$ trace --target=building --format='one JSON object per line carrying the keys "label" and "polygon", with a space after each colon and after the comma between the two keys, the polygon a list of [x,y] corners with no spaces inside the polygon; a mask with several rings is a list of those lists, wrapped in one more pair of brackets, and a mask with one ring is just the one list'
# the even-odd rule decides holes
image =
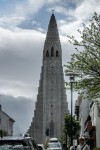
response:
{"label": "building", "polygon": [[100,137],[99,139],[100,135],[100,99],[96,100],[97,99],[93,100],[89,100],[87,97],[86,93],[84,93],[84,96],[79,95],[77,100],[76,102],[75,109],[75,113],[80,123],[80,135],[84,136],[85,137],[87,141],[90,146],[90,150],[92,150],[96,147],[100,147]]}
{"label": "building", "polygon": [[89,105],[90,101],[87,99],[87,95],[85,91],[82,97],[81,93],[80,95],[79,93],[78,98],[75,104],[75,113],[77,117],[76,117],[78,121],[79,119],[80,125],[80,130],[79,135],[82,136],[83,136],[87,139],[89,139],[89,135],[88,132],[84,132],[85,124],[85,122],[87,118],[89,115]]}
{"label": "building", "polygon": [[2,107],[0,104],[0,131],[4,132],[3,131],[6,133],[8,134],[6,135],[12,136],[13,134],[13,125],[15,121],[9,116],[4,112],[2,111]]}
{"label": "building", "polygon": [[50,20],[47,33],[46,38],[44,45],[43,54],[43,62],[41,70],[39,86],[38,91],[37,100],[34,112],[34,116],[30,127],[28,131],[31,136],[38,142],[36,143],[41,143],[45,140],[46,136],[51,137],[57,137],[59,140],[61,136],[63,131],[64,123],[64,118],[66,113],[68,113],[68,106],[64,81],[63,69],[62,64],[62,52],[61,45],[58,32],[56,20],[54,14],[52,14]]}
{"label": "building", "polygon": [[91,150],[96,147],[100,147],[100,137],[99,139],[100,135],[100,99],[96,100],[93,101],[93,99],[90,103],[89,111],[90,109],[89,114],[89,115],[86,121],[85,126],[85,131],[87,131],[89,133],[90,145]]}

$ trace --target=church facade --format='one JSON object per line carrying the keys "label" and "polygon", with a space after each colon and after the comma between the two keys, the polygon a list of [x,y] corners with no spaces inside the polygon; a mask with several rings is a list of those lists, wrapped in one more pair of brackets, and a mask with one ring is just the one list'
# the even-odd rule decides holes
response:
{"label": "church facade", "polygon": [[41,71],[39,84],[38,91],[37,99],[34,112],[34,116],[30,126],[28,132],[37,142],[38,143],[43,143],[46,137],[47,136],[51,138],[52,137],[57,137],[59,140],[61,136],[63,131],[64,123],[64,118],[65,116],[68,112],[68,106],[64,81],[63,69],[62,64],[62,52],[61,45],[58,32],[56,20],[54,14],[52,14],[49,22],[48,29],[44,45],[43,54],[43,61]]}

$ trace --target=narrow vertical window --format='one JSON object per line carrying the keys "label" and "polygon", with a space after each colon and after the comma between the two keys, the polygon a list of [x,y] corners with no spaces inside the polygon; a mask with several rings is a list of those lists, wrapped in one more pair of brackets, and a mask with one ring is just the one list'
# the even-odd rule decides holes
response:
{"label": "narrow vertical window", "polygon": [[49,51],[47,49],[46,54],[46,56],[49,57]]}
{"label": "narrow vertical window", "polygon": [[51,51],[51,57],[55,56],[54,55],[54,48],[52,46]]}
{"label": "narrow vertical window", "polygon": [[58,51],[57,49],[56,51],[56,57],[58,57],[59,56]]}
{"label": "narrow vertical window", "polygon": [[53,137],[54,135],[54,123],[51,119],[50,126],[50,137]]}

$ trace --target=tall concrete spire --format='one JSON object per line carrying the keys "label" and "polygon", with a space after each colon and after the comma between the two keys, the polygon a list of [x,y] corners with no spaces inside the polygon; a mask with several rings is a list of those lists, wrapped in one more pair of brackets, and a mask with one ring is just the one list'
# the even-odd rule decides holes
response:
{"label": "tall concrete spire", "polygon": [[52,41],[54,38],[58,38],[59,34],[58,36],[58,32],[56,20],[54,14],[52,14],[50,20],[48,28],[47,36],[46,39],[51,38]]}
{"label": "tall concrete spire", "polygon": [[50,20],[47,33],[46,38],[44,45],[43,52],[43,62],[41,70],[39,86],[38,91],[36,106],[35,108],[33,120],[30,127],[29,132],[35,139],[38,143],[42,143],[45,140],[46,136],[51,137],[57,137],[59,140],[63,130],[64,124],[64,118],[66,113],[68,113],[68,107],[64,85],[63,69],[62,64],[62,54],[61,45],[58,32],[56,20],[54,14],[52,14]]}

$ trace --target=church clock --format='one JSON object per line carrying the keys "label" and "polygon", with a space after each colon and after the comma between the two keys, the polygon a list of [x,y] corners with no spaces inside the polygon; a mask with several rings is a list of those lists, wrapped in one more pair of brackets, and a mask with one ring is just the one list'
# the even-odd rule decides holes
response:
{"label": "church clock", "polygon": [[53,68],[54,67],[54,63],[50,63],[50,67]]}

